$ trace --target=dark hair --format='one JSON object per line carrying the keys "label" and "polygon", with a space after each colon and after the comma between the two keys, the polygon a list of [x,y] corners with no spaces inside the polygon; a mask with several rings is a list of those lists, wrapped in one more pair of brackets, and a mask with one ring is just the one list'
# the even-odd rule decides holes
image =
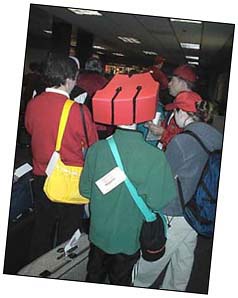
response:
{"label": "dark hair", "polygon": [[196,121],[200,121],[204,122],[211,123],[213,119],[213,107],[212,103],[204,100],[197,102],[196,105],[197,112],[186,112]]}
{"label": "dark hair", "polygon": [[94,72],[102,73],[103,72],[103,68],[102,63],[100,59],[100,58],[95,57],[91,57],[88,59],[87,60],[85,64],[85,70],[89,71]]}
{"label": "dark hair", "polygon": [[52,87],[54,86],[58,87],[65,84],[67,78],[68,79],[72,79],[74,80],[76,76],[78,70],[75,62],[67,56],[63,56],[54,54],[50,54],[45,64],[44,71],[44,78],[46,83],[48,87]]}

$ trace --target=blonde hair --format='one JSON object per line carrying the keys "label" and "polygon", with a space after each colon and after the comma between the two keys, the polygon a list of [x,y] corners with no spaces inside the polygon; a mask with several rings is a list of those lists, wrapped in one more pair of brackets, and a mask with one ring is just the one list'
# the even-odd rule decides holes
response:
{"label": "blonde hair", "polygon": [[214,107],[212,103],[204,100],[202,100],[196,103],[196,107],[197,111],[195,112],[188,112],[189,116],[191,116],[194,121],[200,121],[208,123],[211,123],[213,119],[213,113]]}

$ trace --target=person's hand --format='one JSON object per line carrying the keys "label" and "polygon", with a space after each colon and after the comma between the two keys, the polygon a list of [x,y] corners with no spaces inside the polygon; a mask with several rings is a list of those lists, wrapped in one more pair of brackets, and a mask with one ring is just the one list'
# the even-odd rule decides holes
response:
{"label": "person's hand", "polygon": [[165,129],[161,126],[160,127],[160,123],[157,125],[153,124],[150,120],[150,122],[148,122],[148,125],[149,129],[153,135],[158,136],[160,136],[160,138],[163,134]]}

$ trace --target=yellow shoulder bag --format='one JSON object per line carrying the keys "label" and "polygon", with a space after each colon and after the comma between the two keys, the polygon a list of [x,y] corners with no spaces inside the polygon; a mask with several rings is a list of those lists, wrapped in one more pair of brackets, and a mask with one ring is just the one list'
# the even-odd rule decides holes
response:
{"label": "yellow shoulder bag", "polygon": [[44,186],[44,191],[49,199],[54,202],[72,204],[88,204],[89,200],[81,195],[79,191],[79,184],[81,173],[84,167],[74,166],[69,166],[64,164],[61,159],[59,154],[61,147],[62,140],[65,128],[68,118],[69,112],[74,101],[68,99],[65,103],[63,109],[61,116],[59,125],[57,138],[55,151],[52,156],[51,161],[54,155],[55,158],[54,164],[53,168],[48,175],[45,181]]}

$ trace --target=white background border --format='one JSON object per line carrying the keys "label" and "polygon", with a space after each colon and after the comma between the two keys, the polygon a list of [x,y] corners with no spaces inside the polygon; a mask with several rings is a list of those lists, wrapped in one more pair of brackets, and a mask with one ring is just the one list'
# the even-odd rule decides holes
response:
{"label": "white background border", "polygon": [[[90,0],[80,1],[61,0],[35,1],[21,0],[19,1],[4,1],[1,5],[1,109],[0,123],[1,135],[0,155],[1,175],[0,179],[1,183],[0,234],[0,275],[1,293],[11,297],[15,294],[18,297],[63,297],[67,295],[84,296],[125,297],[174,297],[200,297],[195,294],[190,294],[144,289],[140,289],[54,280],[24,277],[18,277],[2,274],[4,259],[5,245],[10,193],[11,189],[11,180],[14,158],[19,106],[25,51],[29,10],[30,3],[60,6],[67,6],[91,9],[98,9],[110,11],[192,19],[228,23],[238,25],[238,17],[235,2],[230,0],[222,1],[181,1],[154,1],[150,0],[144,1],[94,1]],[[237,290],[237,254],[238,250],[237,243],[237,203],[238,199],[237,188],[237,148],[237,89],[237,32],[235,32],[227,112],[221,175],[220,180],[219,199],[211,273],[209,293],[208,297],[233,297]]]}

